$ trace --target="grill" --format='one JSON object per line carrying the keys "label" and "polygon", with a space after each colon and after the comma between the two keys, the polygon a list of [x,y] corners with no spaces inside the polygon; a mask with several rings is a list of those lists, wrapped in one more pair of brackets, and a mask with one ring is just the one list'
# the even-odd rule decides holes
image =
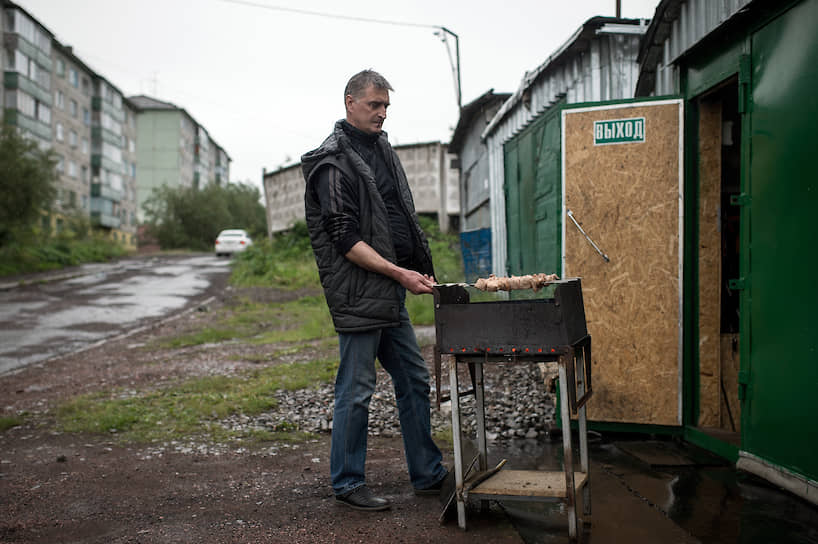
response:
{"label": "grill", "polygon": [[[591,394],[591,339],[587,332],[580,278],[555,281],[539,298],[524,300],[503,300],[471,303],[469,291],[461,285],[438,285],[434,292],[436,337],[435,368],[438,408],[441,401],[451,400],[455,466],[455,485],[440,517],[443,521],[456,503],[458,525],[466,529],[466,503],[469,496],[487,500],[562,500],[567,504],[569,537],[577,538],[576,496],[582,490],[584,514],[590,515],[590,500],[585,405]],[[541,362],[557,362],[559,370],[560,420],[563,429],[570,429],[571,415],[576,415],[579,428],[580,470],[575,473],[573,465],[573,439],[570,432],[563,432],[564,471],[519,471],[488,467],[483,378],[484,365],[494,363],[536,364]],[[474,394],[478,452],[469,460],[461,430],[460,397]],[[442,356],[449,356],[449,396],[441,395]],[[460,392],[457,366],[468,365],[472,389]]]}

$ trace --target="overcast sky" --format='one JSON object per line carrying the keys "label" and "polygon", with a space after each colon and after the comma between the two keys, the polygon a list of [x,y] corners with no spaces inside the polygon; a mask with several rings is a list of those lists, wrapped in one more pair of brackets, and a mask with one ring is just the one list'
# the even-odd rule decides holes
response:
{"label": "overcast sky", "polygon": [[[395,89],[385,127],[393,145],[448,140],[457,121],[457,107],[452,70],[445,44],[436,36],[434,26],[444,26],[459,36],[463,105],[492,88],[498,92],[514,92],[526,70],[532,70],[563,44],[584,21],[596,15],[615,16],[616,0],[511,0],[504,2],[480,0],[345,0],[15,0],[90,66],[118,87],[125,95],[146,94],[185,108],[231,156],[231,182],[249,182],[260,187],[263,167],[269,171],[297,162],[302,153],[318,146],[329,133],[335,120],[343,117],[343,89],[350,75],[369,67],[381,72]],[[659,0],[621,0],[623,18],[651,18]],[[407,23],[398,25],[296,13],[300,10],[352,18]]]}

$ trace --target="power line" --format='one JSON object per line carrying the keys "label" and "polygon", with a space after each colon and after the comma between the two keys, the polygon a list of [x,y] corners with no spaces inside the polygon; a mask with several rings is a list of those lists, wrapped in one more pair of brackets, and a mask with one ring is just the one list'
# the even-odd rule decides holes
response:
{"label": "power line", "polygon": [[[247,0],[217,0],[222,2],[296,14],[322,17],[332,19],[408,27],[434,29],[435,34],[439,36],[446,46],[453,73],[458,110],[462,107],[462,96],[460,76],[460,66],[459,37],[455,33],[443,26],[439,25],[424,24],[389,20],[335,14],[295,8],[291,8],[260,3]],[[451,35],[455,40],[455,59],[452,58],[446,34]]]}
{"label": "power line", "polygon": [[217,0],[226,3],[242,5],[277,11],[335,19],[371,23],[383,24],[408,27],[436,29],[441,29],[440,25],[435,25],[369,18],[363,17],[342,15],[295,8],[291,8],[260,3],[247,0]]}

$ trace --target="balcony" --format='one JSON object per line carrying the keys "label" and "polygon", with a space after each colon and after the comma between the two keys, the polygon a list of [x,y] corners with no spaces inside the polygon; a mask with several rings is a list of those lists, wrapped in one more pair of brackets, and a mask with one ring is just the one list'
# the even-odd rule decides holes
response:
{"label": "balcony", "polygon": [[92,221],[95,225],[110,228],[119,228],[121,224],[121,220],[117,217],[112,215],[105,214],[101,212],[96,211],[92,211],[90,215]]}
{"label": "balcony", "polygon": [[34,97],[48,106],[52,106],[52,96],[50,91],[42,89],[39,85],[25,76],[15,71],[5,71],[4,76],[4,86],[9,90],[19,89]]}
{"label": "balcony", "polygon": [[112,131],[101,126],[97,125],[92,127],[91,134],[94,141],[102,140],[118,147],[122,147],[122,137]]}
{"label": "balcony", "polygon": [[31,59],[34,59],[37,63],[48,71],[52,71],[53,67],[51,56],[40,49],[35,45],[22,36],[14,32],[10,32],[5,34],[4,44],[7,49],[18,49]]}
{"label": "balcony", "polygon": [[124,192],[102,184],[100,183],[91,183],[91,197],[99,198],[103,198],[111,201],[118,202],[122,201],[124,197]]}
{"label": "balcony", "polygon": [[102,111],[108,113],[112,118],[121,123],[124,122],[125,117],[125,113],[123,109],[116,109],[112,104],[105,102],[101,96],[94,96],[92,99],[92,109],[95,111]]}
{"label": "balcony", "polygon": [[115,173],[126,175],[125,165],[114,161],[97,153],[91,156],[91,165],[98,168],[102,168]]}
{"label": "balcony", "polygon": [[6,123],[16,126],[33,134],[47,141],[51,142],[52,136],[51,126],[22,114],[18,109],[6,108],[4,112],[4,119]]}

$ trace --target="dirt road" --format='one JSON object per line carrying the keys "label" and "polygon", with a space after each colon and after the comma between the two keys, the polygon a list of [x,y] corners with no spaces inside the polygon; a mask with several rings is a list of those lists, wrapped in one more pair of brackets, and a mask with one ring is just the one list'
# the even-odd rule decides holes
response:
{"label": "dirt road", "polygon": [[[119,389],[145,390],[200,375],[231,374],[256,364],[249,355],[260,347],[228,342],[173,350],[156,346],[152,339],[179,334],[205,326],[214,313],[192,309],[181,315],[73,355],[30,366],[18,372],[0,377],[0,416],[22,417],[24,424],[0,432],[0,543],[167,543],[180,542],[225,543],[470,542],[522,542],[499,507],[471,522],[468,533],[460,530],[453,521],[443,525],[438,522],[440,506],[436,497],[415,497],[408,482],[400,438],[380,438],[371,440],[367,474],[374,490],[394,500],[391,511],[363,514],[335,504],[329,481],[329,433],[303,443],[244,447],[240,444],[168,444],[158,445],[121,444],[115,435],[62,434],[54,430],[54,408],[76,394]],[[219,295],[213,306],[229,304],[235,292]],[[272,300],[281,295],[269,290],[260,295]]]}

